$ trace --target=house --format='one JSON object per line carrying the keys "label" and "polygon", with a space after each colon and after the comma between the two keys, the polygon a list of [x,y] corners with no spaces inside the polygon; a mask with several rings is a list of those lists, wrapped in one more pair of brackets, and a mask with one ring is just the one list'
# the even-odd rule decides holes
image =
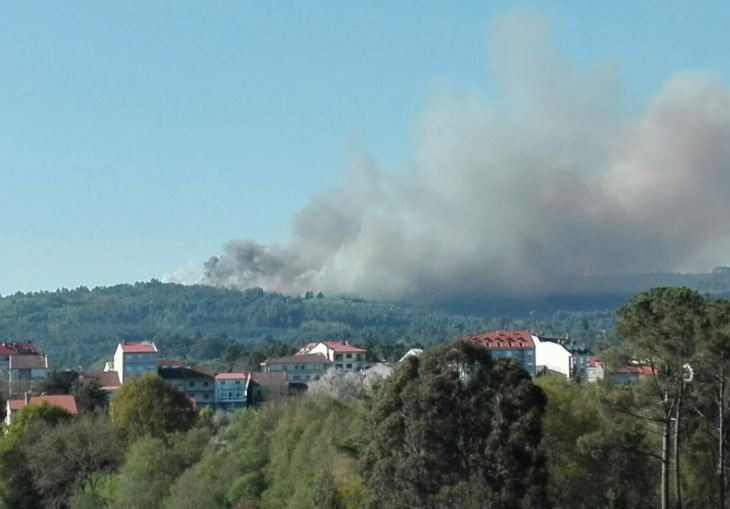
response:
{"label": "house", "polygon": [[201,408],[204,406],[215,404],[215,379],[213,375],[200,369],[178,365],[176,366],[170,366],[158,367],[157,374],[172,386],[186,395],[195,402],[195,408]]}
{"label": "house", "polygon": [[332,361],[320,353],[300,353],[291,356],[276,358],[270,358],[261,363],[262,373],[268,373],[285,372],[287,382],[292,383],[301,383],[305,384],[310,381],[318,380],[332,364]]}
{"label": "house", "polygon": [[355,372],[365,369],[367,350],[355,347],[346,342],[344,343],[333,341],[323,341],[315,344],[311,343],[295,355],[298,356],[312,354],[321,354],[333,363],[334,369]]}
{"label": "house", "polygon": [[587,368],[587,378],[588,382],[595,382],[604,378],[617,385],[632,385],[637,383],[641,380],[652,375],[655,371],[650,366],[644,365],[638,362],[632,362],[626,365],[608,369],[599,357],[594,356],[588,361]]}
{"label": "house", "polygon": [[114,355],[113,368],[119,375],[120,383],[123,384],[131,378],[136,377],[144,373],[156,373],[158,352],[154,343],[146,342],[132,342],[122,341],[118,345]]}
{"label": "house", "polygon": [[247,402],[249,406],[254,406],[266,401],[279,400],[291,395],[290,386],[284,371],[279,372],[260,373],[251,373],[251,379],[248,385],[247,392]]}
{"label": "house", "polygon": [[536,364],[538,368],[542,367],[546,368],[549,372],[559,373],[568,378],[579,380],[585,380],[587,377],[587,364],[593,353],[583,346],[566,338],[555,338],[536,335],[532,335],[535,346]]}
{"label": "house", "polygon": [[235,373],[222,373],[215,375],[214,379],[215,385],[215,404],[217,408],[229,412],[247,407],[248,397],[247,391],[251,375],[250,373],[233,372]]}
{"label": "house", "polygon": [[419,348],[411,348],[404,354],[398,362],[402,362],[406,359],[410,357],[418,357],[423,353],[423,349]]}
{"label": "house", "polygon": [[48,370],[48,360],[45,355],[37,354],[23,354],[19,355],[10,355],[8,365],[8,393],[11,397],[16,395],[20,395],[27,391],[33,391],[35,385],[40,380],[46,378]]}
{"label": "house", "polygon": [[512,359],[516,361],[529,373],[535,377],[536,370],[535,343],[531,334],[529,331],[521,330],[523,331],[502,331],[484,332],[469,336],[463,337],[462,340],[469,341],[484,347],[493,359]]}
{"label": "house", "polygon": [[588,361],[586,370],[587,376],[586,378],[588,382],[592,383],[604,378],[605,374],[605,369],[604,364],[600,362],[600,358],[596,356],[592,356]]}
{"label": "house", "polygon": [[20,410],[27,405],[31,405],[40,404],[44,402],[63,408],[71,414],[74,415],[78,414],[78,408],[74,396],[70,395],[56,395],[46,396],[46,395],[30,397],[28,392],[23,399],[11,399],[6,402],[6,410],[5,423],[8,427],[12,421],[12,417]]}
{"label": "house", "polygon": [[80,379],[85,379],[96,380],[99,384],[100,390],[108,394],[118,389],[121,385],[117,371],[85,371],[80,374]]}

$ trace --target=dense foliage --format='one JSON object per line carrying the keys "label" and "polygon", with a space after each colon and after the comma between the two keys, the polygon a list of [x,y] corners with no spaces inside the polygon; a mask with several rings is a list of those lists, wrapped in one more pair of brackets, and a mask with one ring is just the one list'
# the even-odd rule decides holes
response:
{"label": "dense foliage", "polygon": [[[309,508],[468,507],[641,508],[726,508],[730,405],[730,300],[712,300],[684,288],[659,288],[637,295],[617,312],[617,332],[621,342],[603,356],[607,363],[643,365],[645,375],[637,385],[620,385],[609,380],[583,385],[557,377],[531,378],[509,360],[489,361],[478,348],[451,341],[399,364],[389,378],[373,383],[365,377],[331,375],[309,393],[230,414],[204,410],[193,416],[184,397],[151,375],[124,386],[112,400],[111,413],[102,405],[85,405],[77,417],[45,404],[28,406],[18,412],[0,438],[0,507],[17,508],[250,508]],[[47,381],[48,390],[74,391],[74,381],[60,374]],[[114,403],[129,399],[123,425]],[[225,348],[221,362],[235,361],[242,354]]]}
{"label": "dense foliage", "polygon": [[197,361],[220,358],[229,347],[238,347],[241,352],[248,355],[257,350],[263,352],[250,358],[250,364],[257,365],[267,354],[318,339],[333,338],[352,341],[373,351],[376,356],[395,361],[411,346],[430,346],[454,337],[487,329],[525,328],[551,335],[569,334],[571,338],[589,343],[606,336],[611,327],[612,311],[605,308],[577,311],[552,311],[548,313],[525,313],[508,318],[497,316],[487,307],[481,317],[471,317],[400,305],[345,298],[333,298],[308,294],[303,297],[294,297],[252,289],[243,292],[202,286],[189,286],[152,282],[91,289],[83,288],[13,295],[0,298],[0,341],[32,340],[46,353],[55,368],[74,368],[110,360],[118,341],[154,340],[165,357],[184,357]]}

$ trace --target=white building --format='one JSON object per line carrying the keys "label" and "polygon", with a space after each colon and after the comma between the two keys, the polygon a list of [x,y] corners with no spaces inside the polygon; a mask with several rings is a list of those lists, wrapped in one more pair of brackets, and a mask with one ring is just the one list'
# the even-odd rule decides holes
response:
{"label": "white building", "polygon": [[538,367],[544,367],[551,371],[560,373],[568,378],[585,380],[587,376],[588,361],[593,354],[583,346],[577,344],[569,339],[559,338],[554,338],[532,335],[535,346],[536,363]]}
{"label": "white building", "polygon": [[353,372],[357,372],[366,368],[366,358],[367,350],[355,347],[347,343],[343,343],[334,341],[323,341],[315,344],[311,343],[298,352],[296,355],[311,354],[323,354],[328,360],[332,362],[335,369]]}
{"label": "white building", "polygon": [[402,362],[406,359],[413,356],[418,357],[423,353],[423,349],[419,348],[412,348],[406,352],[401,358],[398,362]]}
{"label": "white building", "polygon": [[157,362],[158,352],[154,343],[146,342],[136,343],[124,341],[118,344],[114,357],[114,363],[113,367],[119,376],[120,383],[124,384],[128,379],[133,378],[145,373],[157,373]]}

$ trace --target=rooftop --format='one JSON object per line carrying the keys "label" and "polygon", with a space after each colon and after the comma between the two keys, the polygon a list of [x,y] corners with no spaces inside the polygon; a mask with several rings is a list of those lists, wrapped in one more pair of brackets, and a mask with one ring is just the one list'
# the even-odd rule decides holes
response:
{"label": "rooftop", "polygon": [[48,362],[46,357],[38,354],[30,354],[28,355],[13,355],[9,357],[9,369],[46,369],[48,366]]}
{"label": "rooftop", "polygon": [[120,345],[124,353],[156,353],[157,349],[154,343],[144,342],[130,342],[122,341]]}
{"label": "rooftop", "polygon": [[366,353],[368,350],[355,347],[346,343],[344,343],[333,341],[324,341],[323,343],[329,348],[338,353]]}
{"label": "rooftop", "polygon": [[268,359],[262,363],[267,365],[276,364],[331,364],[331,361],[321,354],[318,353],[314,354],[299,354],[283,357]]}
{"label": "rooftop", "polygon": [[498,331],[486,332],[464,337],[463,339],[481,345],[488,349],[534,349],[535,345],[530,332],[526,330],[521,330],[517,331],[513,330],[511,331]]}
{"label": "rooftop", "polygon": [[30,342],[4,342],[0,344],[0,356],[25,355],[38,355],[39,353],[34,344]]}
{"label": "rooftop", "polygon": [[248,373],[235,372],[233,373],[220,373],[214,376],[216,380],[243,380],[248,378]]}
{"label": "rooftop", "polygon": [[[71,414],[78,414],[78,408],[74,396],[70,395],[49,395],[44,396],[35,396],[30,399],[30,404],[32,405],[42,403],[44,401],[51,405],[62,407]],[[17,411],[24,407],[26,404],[24,399],[15,399],[7,401],[11,411]]]}
{"label": "rooftop", "polygon": [[81,378],[90,379],[98,381],[100,385],[101,390],[109,391],[117,388],[121,385],[119,381],[118,373],[115,371],[87,371],[81,373]]}
{"label": "rooftop", "polygon": [[180,366],[175,366],[171,367],[158,367],[158,375],[164,379],[196,379],[203,378],[212,380],[214,377],[210,374],[204,371],[195,368]]}

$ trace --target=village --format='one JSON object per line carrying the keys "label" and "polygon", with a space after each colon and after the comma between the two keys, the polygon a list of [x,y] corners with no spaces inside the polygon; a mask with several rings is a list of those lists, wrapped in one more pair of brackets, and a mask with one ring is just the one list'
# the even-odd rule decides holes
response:
{"label": "village", "polygon": [[[396,364],[379,361],[369,362],[367,350],[345,342],[325,340],[306,343],[294,355],[265,359],[259,371],[239,372],[213,372],[208,367],[188,365],[185,360],[163,358],[153,342],[120,342],[110,361],[106,362],[104,369],[95,371],[65,371],[83,380],[93,381],[107,398],[125,383],[145,373],[154,373],[188,398],[195,409],[209,408],[226,412],[259,406],[265,402],[298,395],[307,390],[309,385],[318,382],[329,370],[338,373],[354,373],[371,380],[387,378]],[[630,385],[651,374],[651,368],[635,363],[609,369],[601,359],[584,346],[565,338],[539,336],[525,330],[506,330],[480,333],[459,338],[483,347],[491,359],[512,359],[533,377],[553,375],[581,383],[592,383],[605,378],[618,385]],[[39,390],[42,381],[51,373],[48,357],[38,350],[33,342],[9,342],[0,344],[0,371],[7,382],[5,424],[9,426],[15,413],[25,406],[44,402],[62,407],[71,414],[78,414],[78,406],[72,394],[47,394]],[[408,357],[420,355],[424,350],[412,347],[397,363],[404,362]]]}

